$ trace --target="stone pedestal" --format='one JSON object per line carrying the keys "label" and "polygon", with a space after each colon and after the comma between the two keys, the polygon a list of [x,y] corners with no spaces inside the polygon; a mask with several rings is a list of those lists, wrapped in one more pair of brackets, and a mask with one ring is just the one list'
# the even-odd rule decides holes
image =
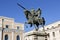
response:
{"label": "stone pedestal", "polygon": [[43,31],[38,32],[40,31],[33,31],[29,33],[25,36],[29,39],[26,40],[47,40],[47,33]]}

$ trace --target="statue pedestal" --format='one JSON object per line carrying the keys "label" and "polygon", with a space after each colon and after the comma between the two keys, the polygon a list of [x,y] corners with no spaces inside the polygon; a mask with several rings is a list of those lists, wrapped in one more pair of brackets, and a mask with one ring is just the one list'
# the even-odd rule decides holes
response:
{"label": "statue pedestal", "polygon": [[47,33],[43,32],[45,31],[38,32],[40,31],[33,31],[29,33],[26,35],[27,40],[47,40]]}

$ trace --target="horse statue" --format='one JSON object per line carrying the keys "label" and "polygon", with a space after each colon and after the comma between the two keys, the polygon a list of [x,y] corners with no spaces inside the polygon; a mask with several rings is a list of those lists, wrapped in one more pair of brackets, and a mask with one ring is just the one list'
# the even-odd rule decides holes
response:
{"label": "horse statue", "polygon": [[45,21],[44,17],[41,17],[41,9],[39,7],[37,11],[36,11],[33,9],[30,11],[25,8],[19,4],[17,2],[18,6],[19,6],[24,9],[24,13],[26,17],[27,21],[27,22],[24,23],[26,24],[30,24],[30,27],[32,27],[32,25],[35,25],[35,29],[38,30],[39,29],[39,25],[45,25]]}

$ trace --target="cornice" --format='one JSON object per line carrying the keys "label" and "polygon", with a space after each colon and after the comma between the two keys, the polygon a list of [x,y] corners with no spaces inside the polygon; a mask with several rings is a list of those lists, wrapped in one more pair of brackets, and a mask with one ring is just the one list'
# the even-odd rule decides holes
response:
{"label": "cornice", "polygon": [[57,27],[53,27],[46,30],[44,31],[55,30],[56,31],[60,29],[60,26],[55,26]]}
{"label": "cornice", "polygon": [[3,29],[3,32],[19,32],[17,33],[21,32],[24,32],[24,30],[17,29],[13,29],[5,28],[0,28],[1,32]]}

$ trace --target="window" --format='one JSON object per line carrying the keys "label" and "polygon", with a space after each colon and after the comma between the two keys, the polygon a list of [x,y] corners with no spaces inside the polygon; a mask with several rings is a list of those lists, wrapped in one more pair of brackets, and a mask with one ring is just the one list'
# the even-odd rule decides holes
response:
{"label": "window", "polygon": [[48,27],[47,30],[49,29]]}
{"label": "window", "polygon": [[44,37],[47,38],[47,36]]}
{"label": "window", "polygon": [[18,40],[20,40],[20,38],[18,34],[16,38]]}
{"label": "window", "polygon": [[19,29],[19,26],[17,26],[17,29]]}
{"label": "window", "polygon": [[51,27],[54,29],[54,26]]}
{"label": "window", "polygon": [[5,40],[8,40],[8,35],[5,35]]}
{"label": "window", "polygon": [[6,28],[8,28],[8,25],[6,25]]}
{"label": "window", "polygon": [[48,32],[48,37],[50,37],[50,34]]}
{"label": "window", "polygon": [[53,37],[55,37],[55,32],[53,32]]}
{"label": "window", "polygon": [[46,38],[45,40],[47,40]]}
{"label": "window", "polygon": [[58,28],[60,25],[60,24],[58,24]]}

